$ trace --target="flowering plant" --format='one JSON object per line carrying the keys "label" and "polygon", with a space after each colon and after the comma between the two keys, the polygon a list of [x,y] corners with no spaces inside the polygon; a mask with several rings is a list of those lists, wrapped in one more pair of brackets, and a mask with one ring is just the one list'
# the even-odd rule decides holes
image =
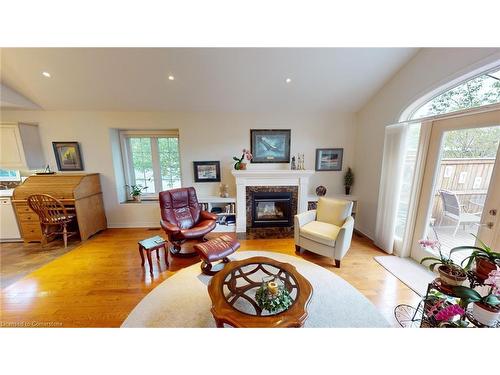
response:
{"label": "flowering plant", "polygon": [[462,316],[465,312],[459,305],[454,304],[445,307],[436,314],[435,315],[435,319],[439,321],[446,321],[451,320],[454,316],[458,315]]}
{"label": "flowering plant", "polygon": [[464,300],[466,304],[473,302],[479,302],[490,306],[495,309],[500,309],[500,271],[497,267],[497,269],[490,272],[487,279],[485,280],[484,284],[490,286],[490,290],[488,294],[484,296],[482,296],[475,290],[471,288],[462,286],[457,286],[453,288],[453,290],[457,296]]}
{"label": "flowering plant", "polygon": [[427,261],[431,261],[429,268],[432,272],[437,265],[446,265],[455,268],[461,268],[455,264],[451,258],[447,257],[442,253],[441,249],[441,245],[438,240],[422,239],[417,242],[424,248],[429,248],[435,251],[437,250],[439,254],[439,258],[434,256],[425,257],[419,262],[422,264]]}
{"label": "flowering plant", "polygon": [[253,155],[251,154],[250,150],[244,149],[242,151],[242,155],[240,158],[234,157],[232,158],[237,162],[234,164],[234,168],[237,170],[244,169],[245,162],[244,164],[243,161],[245,158],[250,161],[251,160],[253,159]]}

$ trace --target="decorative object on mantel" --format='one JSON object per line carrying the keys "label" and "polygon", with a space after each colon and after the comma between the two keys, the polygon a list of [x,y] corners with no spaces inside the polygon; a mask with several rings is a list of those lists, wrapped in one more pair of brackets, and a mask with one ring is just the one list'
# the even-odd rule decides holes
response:
{"label": "decorative object on mantel", "polygon": [[350,193],[351,188],[354,182],[354,175],[351,168],[349,166],[348,169],[345,174],[344,177],[344,182],[346,196],[347,195],[351,194]]}
{"label": "decorative object on mantel", "polygon": [[221,182],[219,189],[220,195],[219,193],[220,197],[225,198],[229,197],[228,189],[228,185],[226,184],[222,184]]}
{"label": "decorative object on mantel", "polygon": [[242,155],[240,158],[234,157],[233,158],[236,162],[234,165],[235,170],[246,170],[246,166],[248,164],[242,161],[245,159],[245,158],[250,161],[253,159],[253,156],[250,150],[244,149],[242,151]]}
{"label": "decorative object on mantel", "polygon": [[41,170],[35,172],[36,175],[48,175],[55,174],[55,172],[51,171],[50,167],[47,163],[47,167],[46,165],[45,169]]}
{"label": "decorative object on mantel", "polygon": [[324,148],[322,149],[316,149],[316,154],[315,171],[342,171],[343,148]]}
{"label": "decorative object on mantel", "polygon": [[297,170],[305,170],[304,155],[305,154],[298,154],[298,157]]}
{"label": "decorative object on mantel", "polygon": [[220,182],[221,178],[220,177],[220,161],[193,161],[194,172],[194,176],[195,182]]}
{"label": "decorative object on mantel", "polygon": [[327,191],[327,188],[324,186],[321,185],[316,188],[316,193],[318,197],[325,196]]}
{"label": "decorative object on mantel", "polygon": [[130,189],[130,191],[129,193],[132,198],[135,202],[141,202],[141,196],[143,193],[143,191],[147,189],[147,185],[146,187],[144,187],[141,185],[124,185]]}
{"label": "decorative object on mantel", "polygon": [[251,151],[254,157],[251,161],[253,163],[290,163],[290,147],[291,129],[251,129]]}
{"label": "decorative object on mantel", "polygon": [[56,160],[59,171],[81,171],[84,169],[81,155],[78,142],[52,142]]}
{"label": "decorative object on mantel", "polygon": [[296,160],[295,156],[294,155],[291,159],[291,164],[290,168],[291,170],[295,170],[297,169]]}

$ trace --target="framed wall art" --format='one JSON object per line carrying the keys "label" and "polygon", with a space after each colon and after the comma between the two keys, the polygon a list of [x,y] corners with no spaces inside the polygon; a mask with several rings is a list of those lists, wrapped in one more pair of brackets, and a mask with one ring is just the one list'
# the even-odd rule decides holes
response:
{"label": "framed wall art", "polygon": [[194,176],[195,182],[221,182],[220,175],[220,161],[193,161],[194,171]]}
{"label": "framed wall art", "polygon": [[316,149],[315,171],[342,171],[343,148],[323,148],[321,149]]}
{"label": "framed wall art", "polygon": [[290,147],[291,129],[251,129],[251,152],[253,156],[252,163],[290,163]]}
{"label": "framed wall art", "polygon": [[84,170],[82,159],[78,142],[52,142],[58,169],[60,171],[80,171]]}

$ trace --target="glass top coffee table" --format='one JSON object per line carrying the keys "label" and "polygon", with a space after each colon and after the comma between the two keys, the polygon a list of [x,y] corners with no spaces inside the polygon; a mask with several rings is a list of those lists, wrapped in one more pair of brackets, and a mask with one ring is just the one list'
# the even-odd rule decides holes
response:
{"label": "glass top coffee table", "polygon": [[[291,264],[279,262],[268,257],[254,257],[242,260],[230,262],[210,280],[208,290],[212,303],[211,311],[218,327],[222,327],[226,324],[235,327],[302,327],[308,315],[307,307],[312,295],[312,286]],[[290,295],[292,302],[290,306],[285,310],[272,313],[260,308],[255,297],[256,291],[261,287],[263,279],[273,277],[279,280]]]}

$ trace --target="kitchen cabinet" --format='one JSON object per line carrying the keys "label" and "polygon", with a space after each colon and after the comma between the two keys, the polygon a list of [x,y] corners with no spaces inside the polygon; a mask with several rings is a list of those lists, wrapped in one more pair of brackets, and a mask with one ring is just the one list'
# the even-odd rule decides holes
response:
{"label": "kitchen cabinet", "polygon": [[39,169],[45,167],[46,164],[43,152],[38,126],[34,124],[14,123],[2,123],[0,126],[0,168],[7,169]]}

